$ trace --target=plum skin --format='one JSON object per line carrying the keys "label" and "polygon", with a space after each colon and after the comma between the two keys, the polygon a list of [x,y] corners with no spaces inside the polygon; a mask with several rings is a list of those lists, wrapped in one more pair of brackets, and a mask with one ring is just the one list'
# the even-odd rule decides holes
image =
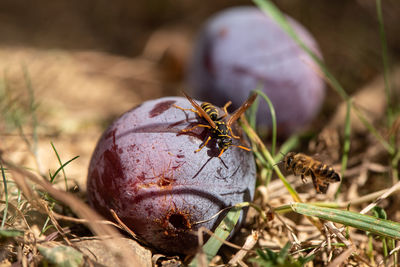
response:
{"label": "plum skin", "polygon": [[147,243],[164,252],[183,254],[195,254],[198,247],[197,230],[203,226],[213,231],[222,218],[222,215],[207,222],[196,224],[196,222],[208,219],[223,208],[253,199],[256,173],[254,158],[252,153],[232,146],[219,158],[215,156],[220,152],[213,142],[198,153],[194,153],[206,136],[208,128],[196,128],[193,133],[183,134],[179,131],[192,126],[201,120],[192,111],[184,111],[174,108],[174,104],[184,108],[192,108],[188,100],[180,97],[169,97],[144,102],[139,106],[127,112],[117,119],[112,124],[102,135],[92,156],[88,172],[87,193],[89,202],[95,209],[110,219],[109,209],[113,209],[122,221]]}
{"label": "plum skin", "polygon": [[[262,85],[262,90],[271,100],[275,108],[279,135],[286,137],[307,125],[317,114],[324,99],[325,93],[324,83],[318,72],[318,67],[310,57],[278,26],[274,20],[255,7],[234,7],[223,11],[215,15],[206,22],[195,44],[187,73],[187,81],[193,95],[201,100],[205,99],[221,106],[229,100],[233,101],[233,107],[238,108],[252,91]],[[320,56],[318,45],[310,33],[301,25],[293,19],[287,16],[288,21],[302,41]],[[270,128],[272,124],[270,113],[265,101],[261,100],[257,116],[257,124],[261,133]]]}

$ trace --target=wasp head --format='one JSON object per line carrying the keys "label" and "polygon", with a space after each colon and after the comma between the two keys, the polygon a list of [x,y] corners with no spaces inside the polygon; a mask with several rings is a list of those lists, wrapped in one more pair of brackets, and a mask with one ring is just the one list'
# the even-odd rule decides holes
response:
{"label": "wasp head", "polygon": [[224,149],[225,150],[231,146],[232,144],[232,139],[231,137],[227,137],[223,136],[225,137],[223,138],[218,139],[218,146],[220,149]]}
{"label": "wasp head", "polygon": [[222,138],[218,139],[217,143],[219,150],[220,148],[220,153],[218,157],[220,157],[226,149],[227,150],[232,144],[232,138],[229,136],[225,136]]}

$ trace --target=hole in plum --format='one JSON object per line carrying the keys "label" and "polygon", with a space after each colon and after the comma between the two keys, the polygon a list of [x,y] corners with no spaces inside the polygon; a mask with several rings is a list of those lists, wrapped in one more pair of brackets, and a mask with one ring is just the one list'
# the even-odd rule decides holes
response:
{"label": "hole in plum", "polygon": [[181,230],[188,229],[189,222],[188,221],[186,217],[182,214],[172,214],[169,219],[169,223],[175,228],[178,230]]}

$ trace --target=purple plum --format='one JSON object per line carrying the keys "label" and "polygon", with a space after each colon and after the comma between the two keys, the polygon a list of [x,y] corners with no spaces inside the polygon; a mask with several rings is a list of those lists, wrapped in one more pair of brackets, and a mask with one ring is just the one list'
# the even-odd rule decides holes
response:
{"label": "purple plum", "polygon": [[[238,108],[248,96],[251,91],[261,86],[263,91],[271,99],[276,111],[279,136],[287,136],[307,125],[317,114],[325,96],[325,88],[324,83],[318,72],[318,68],[312,60],[278,25],[274,20],[255,7],[234,7],[221,12],[210,18],[199,35],[187,73],[189,86],[194,96],[202,100],[209,101],[221,106],[231,99],[234,108]],[[287,16],[289,22],[299,37],[318,55],[320,54],[317,44],[309,32],[296,21]],[[265,101],[261,100],[257,116],[257,123],[261,132],[270,128],[271,124],[270,112]]]}
{"label": "purple plum", "polygon": [[[174,105],[184,108],[193,108],[188,100],[181,97],[167,97],[145,102],[116,119],[104,133],[99,141],[91,159],[88,176],[87,189],[89,203],[104,216],[110,218],[109,210],[113,209],[124,223],[146,242],[163,252],[185,254],[194,254],[198,248],[197,231],[201,226],[214,230],[223,216],[200,223],[196,223],[208,219],[225,207],[252,200],[254,195],[256,171],[254,159],[252,152],[232,146],[218,158],[219,150],[214,140],[201,150],[195,153],[210,132],[208,128],[198,127],[188,132],[180,132],[199,123],[207,123],[193,112],[178,109]],[[235,140],[236,144],[241,145],[246,141]],[[240,135],[239,131],[234,132]]]}

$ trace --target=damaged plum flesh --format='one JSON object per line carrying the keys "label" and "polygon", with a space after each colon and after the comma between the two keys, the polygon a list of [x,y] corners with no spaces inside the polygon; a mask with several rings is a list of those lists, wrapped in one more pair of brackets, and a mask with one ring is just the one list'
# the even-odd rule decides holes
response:
{"label": "damaged plum flesh", "polygon": [[[167,253],[194,254],[198,247],[197,231],[201,226],[213,230],[223,218],[224,213],[212,219],[208,220],[222,209],[246,201],[252,201],[254,194],[256,170],[252,152],[232,146],[219,158],[219,150],[214,139],[199,152],[195,152],[207,137],[210,129],[198,127],[188,132],[180,132],[201,123],[207,124],[203,118],[199,118],[194,112],[180,110],[173,105],[185,108],[193,108],[188,100],[181,97],[168,97],[146,102],[127,112],[113,122],[111,126],[103,133],[92,156],[88,173],[87,190],[89,203],[99,212],[110,219],[110,209],[114,210],[120,219],[144,241],[159,250]],[[233,145],[250,145],[244,140],[234,140]],[[235,135],[241,135],[240,130],[235,127]],[[244,218],[244,210],[240,222]]]}

